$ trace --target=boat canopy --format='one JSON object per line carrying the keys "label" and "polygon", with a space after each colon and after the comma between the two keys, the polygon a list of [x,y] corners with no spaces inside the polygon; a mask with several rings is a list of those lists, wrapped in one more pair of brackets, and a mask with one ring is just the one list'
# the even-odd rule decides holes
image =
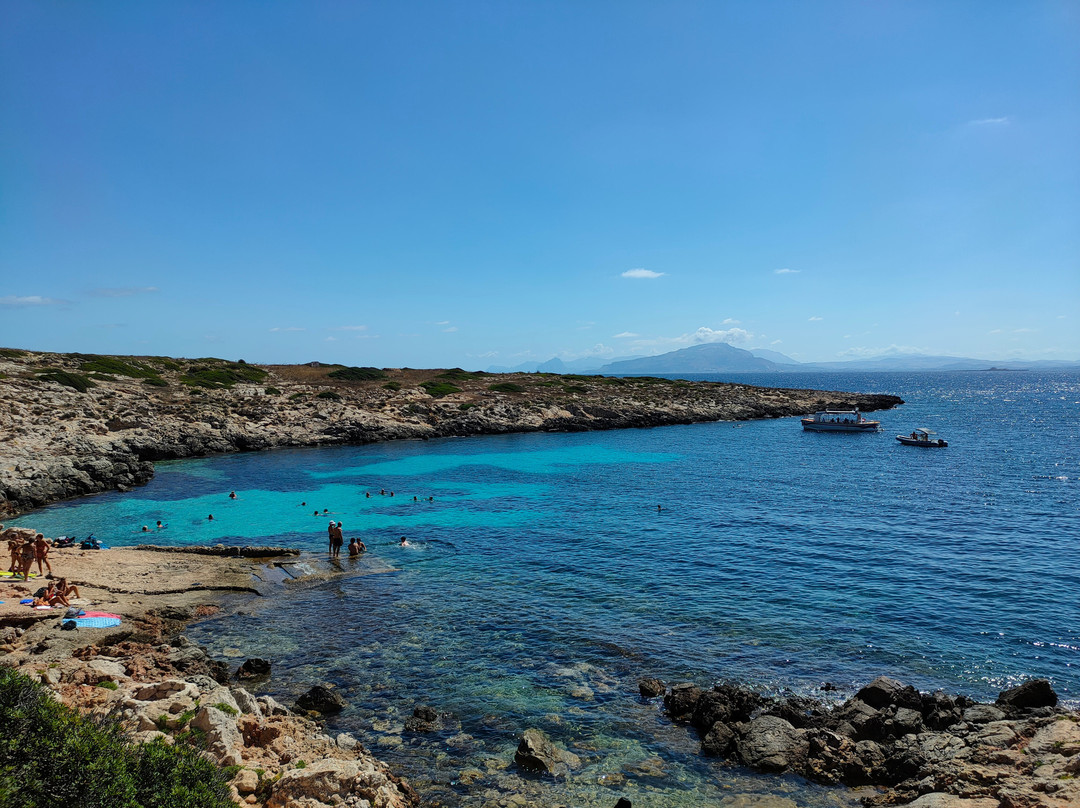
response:
{"label": "boat canopy", "polygon": [[933,435],[938,434],[934,431],[929,429],[923,428],[915,428],[914,432],[923,434],[928,435]]}

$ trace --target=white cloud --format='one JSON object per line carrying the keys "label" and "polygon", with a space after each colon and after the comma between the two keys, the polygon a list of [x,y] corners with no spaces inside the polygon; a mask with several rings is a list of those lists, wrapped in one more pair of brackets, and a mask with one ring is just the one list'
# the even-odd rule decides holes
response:
{"label": "white cloud", "polygon": [[781,275],[792,274],[797,274],[802,271],[797,269],[783,268],[773,270],[775,274]]}
{"label": "white cloud", "polygon": [[777,339],[772,341],[770,344],[773,345],[781,344],[783,340]]}
{"label": "white cloud", "polygon": [[656,350],[665,351],[688,346],[716,342],[724,342],[730,344],[745,344],[755,337],[752,333],[742,328],[734,328],[723,330],[715,330],[708,327],[701,327],[695,331],[672,337],[665,337],[636,339],[631,342],[629,348],[636,350]]}
{"label": "white cloud", "polygon": [[727,318],[722,321],[721,325],[736,325],[741,324],[739,320],[732,318]]}
{"label": "white cloud", "polygon": [[968,125],[975,126],[987,126],[1004,125],[1010,123],[1010,119],[1007,115],[1000,117],[979,119],[968,121]]}
{"label": "white cloud", "polygon": [[997,328],[999,329],[994,329],[988,332],[990,334],[996,334],[1003,333],[1003,329]]}
{"label": "white cloud", "polygon": [[633,338],[641,336],[634,332],[625,331],[620,333],[612,336],[614,338],[618,339],[627,338]]}
{"label": "white cloud", "polygon": [[31,296],[21,296],[9,295],[0,297],[0,306],[15,307],[26,307],[64,304],[66,301],[39,296],[35,295]]}
{"label": "white cloud", "polygon": [[338,338],[334,336],[329,336],[325,338],[325,341],[330,342],[338,341]]}
{"label": "white cloud", "polygon": [[1034,333],[1037,329],[1027,328],[1018,328],[1014,329],[1012,333]]}
{"label": "white cloud", "polygon": [[355,325],[351,326],[341,326],[332,328],[331,330],[344,331],[366,331],[368,327],[365,325]]}
{"label": "white cloud", "polygon": [[809,319],[810,322],[822,321],[825,318],[818,316],[811,316]]}
{"label": "white cloud", "polygon": [[134,296],[144,294],[151,294],[159,291],[158,287],[150,286],[148,287],[131,287],[109,288],[99,288],[91,290],[88,294],[95,297],[121,298]]}
{"label": "white cloud", "polygon": [[456,332],[458,331],[458,327],[454,326],[453,326],[446,328],[442,329],[443,333],[451,333]]}
{"label": "white cloud", "polygon": [[656,279],[666,274],[642,268],[634,268],[621,273],[621,277],[627,278],[646,279]]}
{"label": "white cloud", "polygon": [[271,332],[301,332],[306,330],[306,328],[300,327],[275,327],[268,330]]}
{"label": "white cloud", "polygon": [[497,357],[499,354],[499,352],[494,350],[490,350],[479,354],[475,354],[467,353],[466,356],[470,358],[485,359],[489,359]]}
{"label": "white cloud", "polygon": [[[614,355],[615,349],[602,343],[598,343],[590,348],[580,352],[560,352],[558,355],[560,359],[569,360],[589,357],[604,356]],[[526,352],[526,355],[531,355],[531,352]]]}
{"label": "white cloud", "polygon": [[450,324],[450,321],[439,321],[435,323],[435,325],[446,326]]}

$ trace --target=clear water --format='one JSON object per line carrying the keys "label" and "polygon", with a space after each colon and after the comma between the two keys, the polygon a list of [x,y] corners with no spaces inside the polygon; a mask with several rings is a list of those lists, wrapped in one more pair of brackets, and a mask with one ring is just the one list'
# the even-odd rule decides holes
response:
{"label": "clear water", "polygon": [[[330,726],[354,732],[420,787],[430,805],[484,805],[506,792],[523,791],[537,805],[611,806],[622,794],[646,806],[710,805],[741,791],[787,796],[806,806],[848,804],[853,795],[699,759],[696,738],[635,698],[638,678],[729,680],[771,691],[811,692],[825,680],[842,686],[841,696],[883,672],[926,689],[941,688],[986,699],[1023,678],[1046,675],[1066,700],[1080,700],[1080,373],[998,373],[730,376],[740,382],[897,393],[909,403],[879,416],[885,432],[853,435],[804,433],[796,418],[595,433],[523,435],[271,452],[159,464],[157,477],[143,489],[56,505],[19,519],[51,534],[93,532],[109,544],[234,542],[288,544],[325,554],[327,510],[371,550],[359,566],[390,565],[390,574],[342,577],[331,584],[282,593],[193,627],[191,635],[221,655],[270,657],[275,665],[269,691],[287,702],[318,680],[337,683],[351,704]],[[566,781],[523,779],[508,767],[519,732],[536,725],[582,756],[584,767]],[[457,723],[428,737],[401,733],[402,720],[421,702],[453,715]],[[902,447],[893,437],[918,426],[936,429],[951,445],[943,450]]]}

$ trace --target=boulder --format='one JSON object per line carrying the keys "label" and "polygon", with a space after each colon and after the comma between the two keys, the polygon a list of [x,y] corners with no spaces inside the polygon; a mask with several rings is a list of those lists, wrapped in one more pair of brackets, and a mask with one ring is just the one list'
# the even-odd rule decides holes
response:
{"label": "boulder", "polygon": [[252,714],[261,719],[263,715],[260,705],[254,696],[244,688],[234,687],[229,690],[237,706],[241,713]]}
{"label": "boulder", "polygon": [[528,729],[524,732],[514,757],[515,763],[524,770],[534,772],[544,772],[556,775],[565,775],[570,770],[580,767],[580,759],[576,755],[558,747],[540,730]]}
{"label": "boulder", "polygon": [[414,708],[412,716],[406,719],[404,723],[404,727],[405,731],[417,733],[423,733],[435,731],[442,728],[442,723],[439,714],[431,707],[425,705],[421,705]]}
{"label": "boulder", "polygon": [[1048,679],[1034,679],[1026,682],[1014,688],[1001,692],[997,700],[997,705],[1012,707],[1020,709],[1029,709],[1043,707],[1055,707],[1058,702],[1058,698]]}
{"label": "boulder", "polygon": [[963,720],[972,724],[983,724],[1002,720],[1006,717],[1003,711],[991,705],[981,704],[976,704],[963,711]]}
{"label": "boulder", "polygon": [[269,676],[271,672],[271,663],[267,660],[259,658],[248,658],[240,667],[237,672],[237,677],[241,679],[251,679]]}
{"label": "boulder", "polygon": [[340,713],[347,704],[343,697],[329,684],[314,686],[306,693],[297,698],[297,705],[303,710],[308,710],[326,714]]}
{"label": "boulder", "polygon": [[857,692],[856,698],[878,710],[893,705],[918,710],[922,708],[922,700],[920,695],[914,687],[904,685],[897,680],[883,676],[875,679],[870,683]]}
{"label": "boulder", "polygon": [[243,748],[243,738],[237,724],[235,717],[213,706],[202,706],[191,720],[191,726],[204,732],[206,739],[206,750],[222,765],[242,765],[243,761],[239,750]]}
{"label": "boulder", "polygon": [[691,716],[698,700],[704,692],[692,683],[681,683],[672,686],[671,691],[664,696],[664,708],[673,719],[685,719]]}
{"label": "boulder", "polygon": [[313,801],[318,804],[329,804],[352,792],[355,781],[360,773],[360,768],[357,762],[331,759],[322,759],[310,763],[301,769],[286,770],[274,785],[271,797],[265,804],[267,808],[285,808],[296,804],[311,805]]}
{"label": "boulder", "polygon": [[766,715],[753,719],[748,726],[746,734],[737,742],[738,757],[745,765],[766,771],[781,772],[794,768],[800,768],[806,758],[808,747],[805,731],[797,729],[780,717]]}
{"label": "boulder", "polygon": [[642,699],[648,700],[663,695],[666,690],[666,685],[662,680],[655,678],[644,678],[639,681],[639,692]]}
{"label": "boulder", "polygon": [[731,727],[721,721],[717,721],[706,734],[701,743],[701,751],[703,755],[714,757],[726,757],[734,750],[737,740],[736,734]]}
{"label": "boulder", "polygon": [[750,691],[728,685],[719,685],[699,696],[694,705],[690,723],[701,732],[707,732],[717,721],[729,724],[748,721],[753,712],[763,704],[762,697]]}

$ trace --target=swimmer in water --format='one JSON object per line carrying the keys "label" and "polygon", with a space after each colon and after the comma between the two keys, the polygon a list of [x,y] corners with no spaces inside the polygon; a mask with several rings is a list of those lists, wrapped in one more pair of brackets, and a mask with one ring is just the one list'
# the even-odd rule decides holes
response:
{"label": "swimmer in water", "polygon": [[233,492],[230,492],[229,497],[231,499],[237,499],[237,496],[235,491],[231,491]]}
{"label": "swimmer in water", "polygon": [[149,532],[149,530],[148,526],[144,525],[141,527],[142,532]]}
{"label": "swimmer in water", "polygon": [[370,492],[365,492],[365,498],[370,498],[371,496]]}
{"label": "swimmer in water", "polygon": [[410,546],[405,536],[401,536],[400,540],[399,541],[399,545],[403,547]]}
{"label": "swimmer in water", "polygon": [[657,511],[660,512],[662,511],[662,507],[659,505],[657,505]]}
{"label": "swimmer in water", "polygon": [[302,502],[300,504],[301,507],[306,507],[306,501]]}
{"label": "swimmer in water", "polygon": [[156,521],[156,528],[160,530],[165,528],[165,526],[161,520]]}
{"label": "swimmer in water", "polygon": [[213,514],[209,514],[211,515],[208,515],[208,521],[212,521],[214,519]]}

